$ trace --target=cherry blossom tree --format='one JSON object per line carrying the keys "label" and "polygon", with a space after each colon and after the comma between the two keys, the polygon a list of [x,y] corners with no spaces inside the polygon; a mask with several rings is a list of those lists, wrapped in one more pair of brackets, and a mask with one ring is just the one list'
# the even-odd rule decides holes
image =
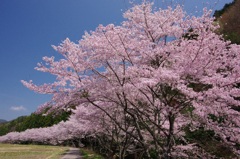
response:
{"label": "cherry blossom tree", "polygon": [[[144,155],[150,157],[150,152],[154,152],[158,158],[186,157],[190,155],[201,156],[208,154],[200,150],[196,145],[185,138],[186,130],[193,131],[203,127],[208,130],[213,130],[220,139],[230,146],[236,154],[240,153],[234,146],[240,143],[240,133],[239,102],[240,92],[239,88],[240,78],[239,57],[240,47],[223,40],[222,36],[216,35],[214,31],[218,28],[213,22],[210,11],[205,9],[201,17],[188,16],[179,5],[173,8],[154,10],[152,3],[145,2],[140,5],[136,5],[124,13],[125,20],[119,27],[112,24],[105,26],[99,25],[96,30],[85,34],[79,43],[72,42],[68,39],[64,40],[61,45],[52,47],[64,57],[58,61],[53,57],[44,57],[45,64],[40,62],[35,70],[51,73],[56,76],[56,81],[50,84],[36,85],[31,81],[21,81],[24,85],[30,89],[40,93],[53,95],[52,100],[39,108],[39,112],[47,108],[51,111],[56,111],[60,109],[67,109],[76,108],[74,118],[79,122],[75,122],[72,132],[76,131],[75,136],[89,132],[105,135],[108,139],[117,143],[118,156],[120,159],[125,157],[127,153],[136,153],[144,152]],[[51,131],[54,136],[59,132]],[[80,120],[84,123],[82,127]]]}
{"label": "cherry blossom tree", "polygon": [[[95,131],[93,129],[89,129],[89,121],[84,121],[82,118],[81,121],[77,120],[73,115],[68,121],[64,122],[63,121],[58,124],[54,125],[50,127],[38,128],[29,129],[25,131],[21,132],[12,132],[0,137],[0,142],[21,143],[36,143],[47,144],[58,145],[63,143],[64,141],[73,140],[77,137],[80,139],[85,137],[86,135],[91,134],[89,135],[94,135]],[[97,130],[97,125],[95,127]],[[76,145],[74,146],[78,146],[80,145]]]}

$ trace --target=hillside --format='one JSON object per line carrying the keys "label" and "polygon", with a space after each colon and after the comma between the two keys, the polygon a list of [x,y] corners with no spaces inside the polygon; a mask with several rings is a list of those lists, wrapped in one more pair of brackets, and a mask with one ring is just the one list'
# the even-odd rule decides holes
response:
{"label": "hillside", "polygon": [[37,114],[32,113],[31,115],[27,116],[22,116],[15,119],[11,121],[0,124],[0,136],[4,135],[10,132],[15,131],[19,132],[23,131],[27,129],[45,127],[51,126],[58,123],[63,120],[65,121],[67,120],[70,114],[70,112],[64,112],[64,111],[58,114],[51,113],[47,115]]}
{"label": "hillside", "polygon": [[225,40],[229,40],[233,43],[240,44],[240,17],[239,19],[240,14],[239,10],[240,6],[240,0],[234,0],[233,2],[225,5],[222,10],[217,10],[214,14],[214,15],[216,18],[216,20],[220,25],[219,33],[224,35]]}
{"label": "hillside", "polygon": [[6,123],[7,121],[3,119],[0,119],[0,125],[2,123]]}

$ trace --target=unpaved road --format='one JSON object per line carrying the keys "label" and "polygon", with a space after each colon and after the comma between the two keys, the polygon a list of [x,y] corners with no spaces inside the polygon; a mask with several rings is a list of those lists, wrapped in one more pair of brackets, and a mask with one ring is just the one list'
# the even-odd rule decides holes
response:
{"label": "unpaved road", "polygon": [[82,159],[82,157],[81,157],[79,148],[70,148],[69,151],[60,159]]}

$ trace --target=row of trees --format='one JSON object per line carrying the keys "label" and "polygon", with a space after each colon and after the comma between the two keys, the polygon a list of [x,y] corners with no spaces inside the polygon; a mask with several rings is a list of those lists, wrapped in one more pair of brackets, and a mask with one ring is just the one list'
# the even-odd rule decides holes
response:
{"label": "row of trees", "polygon": [[191,157],[195,158],[202,157],[210,158],[215,155],[205,150],[195,140],[190,140],[187,136],[196,132],[208,132],[218,140],[228,146],[235,154],[230,157],[235,157],[240,154],[238,146],[240,142],[240,112],[236,110],[240,103],[239,99],[240,95],[239,85],[240,81],[240,46],[224,41],[222,37],[213,32],[219,27],[214,24],[211,12],[205,9],[201,17],[191,17],[185,14],[180,6],[173,8],[153,10],[153,3],[144,2],[140,5],[136,5],[123,14],[126,19],[119,27],[112,24],[105,26],[100,25],[96,30],[85,34],[79,43],[74,43],[67,39],[59,46],[52,46],[62,55],[62,59],[55,61],[54,57],[44,57],[45,64],[39,63],[37,70],[50,73],[57,76],[55,83],[37,86],[31,81],[22,81],[25,86],[39,93],[46,93],[53,94],[52,101],[45,104],[39,108],[39,112],[48,108],[49,112],[59,110],[75,107],[74,113],[66,124],[71,123],[73,129],[68,128],[64,129],[64,135],[57,135],[61,130],[53,132],[54,127],[46,128],[46,133],[38,135],[39,130],[28,130],[20,134],[9,134],[0,138],[1,141],[28,140],[37,134],[37,141],[46,141],[46,135],[51,135],[56,138],[55,141],[62,141],[61,137],[82,139],[82,142],[100,145],[110,158],[118,157],[122,159],[137,153],[139,158],[184,158]]}
{"label": "row of trees", "polygon": [[[22,132],[11,132],[4,136],[0,137],[0,141],[4,142],[13,143],[22,143],[27,144],[25,143],[43,144],[62,145],[66,144],[65,141],[73,141],[77,136],[83,134],[79,132],[81,128],[82,129],[81,125],[78,124],[71,119],[70,121],[66,121],[66,122],[63,121],[50,127],[32,128]],[[78,146],[80,145],[75,145]]]}

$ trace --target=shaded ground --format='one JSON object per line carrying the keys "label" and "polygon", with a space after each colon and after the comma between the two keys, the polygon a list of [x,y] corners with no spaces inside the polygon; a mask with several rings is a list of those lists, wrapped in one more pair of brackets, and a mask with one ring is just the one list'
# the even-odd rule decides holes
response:
{"label": "shaded ground", "polygon": [[61,159],[82,159],[82,157],[81,157],[79,148],[70,148],[68,152],[67,151]]}

